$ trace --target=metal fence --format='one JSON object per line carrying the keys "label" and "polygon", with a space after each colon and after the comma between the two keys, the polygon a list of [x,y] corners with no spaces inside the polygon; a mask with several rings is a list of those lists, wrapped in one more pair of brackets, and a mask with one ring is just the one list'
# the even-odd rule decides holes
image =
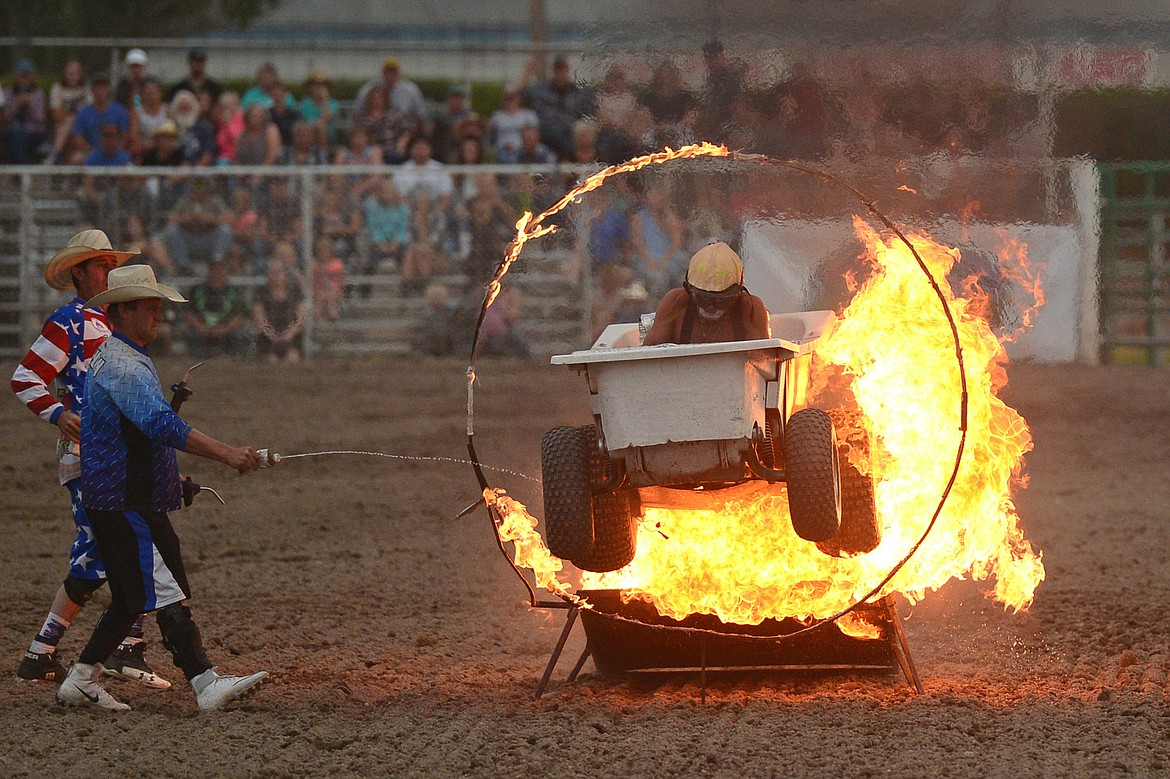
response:
{"label": "metal fence", "polygon": [[1161,365],[1170,364],[1170,162],[1144,162],[1123,164],[1104,164],[1100,166],[1101,190],[1100,310],[1104,362],[1136,362]]}
{"label": "metal fence", "polygon": [[[265,311],[276,275],[288,276],[294,302],[287,307],[304,322],[296,339],[301,357],[322,353],[458,353],[470,336],[458,332],[482,299],[484,286],[514,234],[516,220],[524,210],[539,209],[561,197],[585,170],[570,166],[448,166],[439,171],[412,171],[405,167],[331,165],[288,167],[136,168],[6,167],[0,173],[0,356],[22,357],[49,312],[70,298],[43,283],[45,262],[82,228],[100,227],[117,248],[135,247],[160,278],[192,298],[192,306],[176,307],[165,343],[176,351],[209,349],[244,354],[264,350]],[[504,322],[495,323],[510,339],[500,349],[549,353],[586,344],[591,332],[589,254],[578,249],[578,234],[567,223],[558,235],[533,243],[516,271]],[[231,338],[207,332],[191,317],[201,314],[212,331],[227,308],[245,322]],[[226,304],[211,274],[222,265],[233,293]]]}
{"label": "metal fence", "polygon": [[[406,166],[323,166],[127,168],[37,166],[0,168],[0,356],[22,357],[49,312],[69,299],[43,283],[44,264],[80,229],[100,226],[118,247],[137,247],[161,279],[189,295],[192,305],[171,307],[170,348],[269,354],[264,331],[278,319],[297,320],[297,356],[325,354],[465,354],[487,280],[503,256],[522,211],[539,212],[562,197],[590,166],[449,166],[421,173]],[[845,301],[822,299],[848,278],[862,251],[851,224],[863,207],[817,177],[795,169],[706,160],[638,171],[580,199],[555,218],[559,229],[528,244],[487,324],[495,353],[546,355],[587,347],[605,324],[652,312],[661,293],[680,282],[690,253],[713,238],[731,241],[744,256],[749,286],[777,311],[833,307]],[[911,171],[885,159],[835,168],[834,173],[874,199],[901,225],[921,226],[949,245],[977,247],[1005,286],[1023,293],[1036,281],[1048,300],[1038,314],[1019,312],[1032,325],[1008,347],[1012,358],[1056,361],[1115,357],[1120,347],[1166,351],[1164,213],[1170,201],[1153,172],[1135,192],[1111,169],[1104,176],[1103,232],[1098,235],[1098,171],[1088,161],[990,161],[971,155],[941,159],[936,154]],[[224,297],[208,276],[225,268],[242,328],[235,342],[219,333]],[[289,304],[283,287],[272,295],[273,274],[287,276],[298,301]],[[1016,259],[1015,245],[1026,246],[1031,271]],[[208,335],[191,315],[207,311]],[[1098,298],[1098,243],[1104,258]],[[1106,346],[1099,345],[1098,322],[1105,327]]]}

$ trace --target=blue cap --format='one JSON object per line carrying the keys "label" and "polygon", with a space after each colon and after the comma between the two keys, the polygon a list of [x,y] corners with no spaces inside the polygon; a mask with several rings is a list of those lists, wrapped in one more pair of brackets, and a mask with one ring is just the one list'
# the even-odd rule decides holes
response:
{"label": "blue cap", "polygon": [[15,72],[19,75],[34,73],[34,68],[32,62],[27,58],[23,58],[16,63]]}

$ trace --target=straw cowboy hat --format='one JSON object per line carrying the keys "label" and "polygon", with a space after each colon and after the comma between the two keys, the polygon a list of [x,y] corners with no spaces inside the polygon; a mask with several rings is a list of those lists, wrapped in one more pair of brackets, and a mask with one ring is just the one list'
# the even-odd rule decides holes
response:
{"label": "straw cowboy hat", "polygon": [[178,302],[188,302],[178,291],[166,285],[157,282],[153,269],[146,265],[132,265],[114,269],[109,273],[107,290],[94,296],[85,305],[89,307],[126,302],[143,299],[160,298]]}
{"label": "straw cowboy hat", "polygon": [[119,266],[126,262],[130,257],[139,254],[139,250],[123,251],[114,251],[108,238],[103,231],[96,229],[89,229],[74,235],[65,247],[50,259],[45,269],[45,280],[52,288],[63,291],[74,287],[71,275],[71,269],[81,263],[94,258],[104,256],[112,257]]}

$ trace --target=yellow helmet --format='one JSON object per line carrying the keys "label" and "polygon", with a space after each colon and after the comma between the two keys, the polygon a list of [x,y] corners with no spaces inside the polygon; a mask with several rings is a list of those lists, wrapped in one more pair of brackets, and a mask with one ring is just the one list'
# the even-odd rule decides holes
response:
{"label": "yellow helmet", "polygon": [[730,246],[723,242],[716,242],[703,247],[692,256],[686,278],[687,283],[691,288],[714,293],[722,292],[743,284],[743,265],[738,255]]}

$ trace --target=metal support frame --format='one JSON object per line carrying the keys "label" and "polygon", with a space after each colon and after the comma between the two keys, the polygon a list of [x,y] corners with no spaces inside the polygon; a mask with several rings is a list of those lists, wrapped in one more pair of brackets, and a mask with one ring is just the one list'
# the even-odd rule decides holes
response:
{"label": "metal support frame", "polygon": [[[702,703],[706,701],[708,671],[749,672],[837,671],[880,670],[889,666],[854,663],[784,663],[735,666],[711,666],[708,661],[708,637],[714,633],[701,630],[698,634],[699,666],[660,667],[631,670],[630,673],[683,674],[699,673],[700,695]],[[873,605],[886,620],[882,635],[908,685],[918,694],[925,694],[925,689],[913,660],[898,612],[892,596],[885,596]],[[556,601],[540,601],[535,605],[539,608],[563,609],[567,611],[566,621],[536,689],[536,699],[542,697],[582,609],[579,605]],[[594,652],[588,640],[586,646],[566,678],[566,684],[575,682],[586,661]],[[728,633],[717,635],[735,636]],[[784,642],[778,640],[777,647]]]}

